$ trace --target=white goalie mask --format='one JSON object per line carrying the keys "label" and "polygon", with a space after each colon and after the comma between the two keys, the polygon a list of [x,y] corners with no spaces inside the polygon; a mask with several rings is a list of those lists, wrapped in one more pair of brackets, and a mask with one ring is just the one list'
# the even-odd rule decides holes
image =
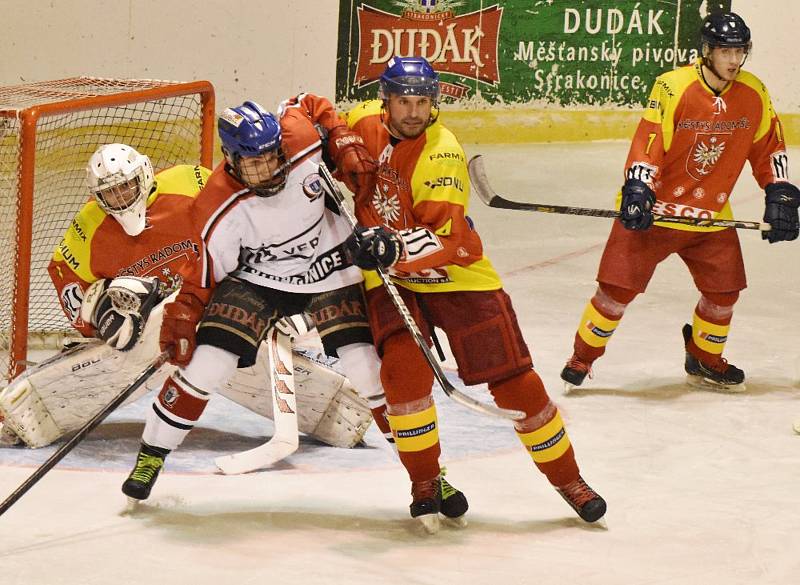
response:
{"label": "white goalie mask", "polygon": [[90,192],[102,209],[117,220],[128,235],[137,236],[144,230],[146,223],[146,205],[147,199],[154,185],[154,172],[150,159],[128,145],[115,143],[102,146],[92,155],[87,166],[87,183]]}

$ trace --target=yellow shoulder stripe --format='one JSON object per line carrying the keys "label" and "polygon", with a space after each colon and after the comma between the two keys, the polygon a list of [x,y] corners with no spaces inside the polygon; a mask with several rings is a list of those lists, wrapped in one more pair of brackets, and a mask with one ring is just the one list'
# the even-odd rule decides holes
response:
{"label": "yellow shoulder stripe", "polygon": [[760,98],[762,106],[762,114],[758,124],[758,127],[753,138],[754,143],[758,141],[762,138],[769,132],[772,120],[776,115],[774,110],[767,90],[763,82],[754,75],[746,71],[741,71],[735,80],[742,83],[754,90]]}
{"label": "yellow shoulder stripe", "polygon": [[343,117],[349,128],[353,128],[360,120],[368,116],[380,114],[382,106],[382,100],[369,100],[364,102],[363,102],[344,114]]}
{"label": "yellow shoulder stripe", "polygon": [[64,261],[74,273],[86,282],[94,282],[98,278],[91,272],[91,244],[96,231],[107,217],[106,213],[101,209],[95,201],[90,201],[84,205],[74,218],[63,239],[54,252],[53,261]]}

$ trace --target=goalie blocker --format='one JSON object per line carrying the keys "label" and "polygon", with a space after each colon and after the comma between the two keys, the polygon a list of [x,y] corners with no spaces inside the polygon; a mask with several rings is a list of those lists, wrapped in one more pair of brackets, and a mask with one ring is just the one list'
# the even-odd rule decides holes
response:
{"label": "goalie blocker", "polygon": [[[117,351],[100,340],[83,344],[64,351],[27,370],[0,392],[0,414],[4,417],[3,430],[7,438],[13,433],[29,447],[43,447],[80,428],[128,384],[130,379],[150,363],[159,352],[158,339],[164,302],[153,308],[137,344],[128,351]],[[311,351],[294,348],[293,353],[293,368],[297,396],[298,426],[300,431],[332,446],[349,448],[359,443],[372,420],[366,401],[358,395],[346,378],[332,367],[335,361]],[[273,407],[268,385],[269,377],[267,347],[262,343],[255,365],[237,370],[235,376],[219,391],[224,397],[262,416],[273,419]],[[124,403],[133,402],[149,391],[160,389],[167,376],[174,370],[174,366],[166,365]]]}

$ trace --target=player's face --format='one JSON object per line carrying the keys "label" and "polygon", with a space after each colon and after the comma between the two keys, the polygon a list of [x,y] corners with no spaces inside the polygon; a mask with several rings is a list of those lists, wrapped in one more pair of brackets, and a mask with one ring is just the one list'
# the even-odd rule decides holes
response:
{"label": "player's face", "polygon": [[239,162],[239,171],[241,179],[246,185],[251,186],[266,185],[272,182],[274,176],[280,169],[283,162],[277,150],[272,150],[259,155],[250,157],[242,157]]}
{"label": "player's face", "polygon": [[747,54],[747,50],[742,47],[718,47],[711,49],[708,58],[713,66],[714,73],[726,82],[734,80],[738,74],[742,64]]}
{"label": "player's face", "polygon": [[136,201],[139,194],[139,180],[135,178],[114,186],[106,188],[98,192],[98,195],[107,208],[114,211],[121,211],[127,209]]}
{"label": "player's face", "polygon": [[432,102],[431,98],[427,96],[408,96],[391,94],[388,100],[389,125],[394,134],[402,138],[415,138],[423,133],[427,127],[431,118]]}

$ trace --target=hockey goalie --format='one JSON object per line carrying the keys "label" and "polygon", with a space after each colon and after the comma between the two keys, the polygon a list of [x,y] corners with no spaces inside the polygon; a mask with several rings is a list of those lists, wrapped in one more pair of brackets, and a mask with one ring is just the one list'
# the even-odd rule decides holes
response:
{"label": "hockey goalie", "polygon": [[[149,158],[124,144],[102,145],[88,162],[87,175],[92,199],[79,211],[58,247],[48,268],[64,312],[87,340],[61,352],[27,370],[0,392],[0,405],[5,443],[21,440],[30,447],[42,447],[83,426],[153,361],[160,351],[158,341],[163,305],[180,285],[179,268],[195,257],[197,246],[188,220],[189,207],[210,173],[206,168],[182,164],[154,175]],[[346,378],[332,367],[334,361],[310,350],[292,349],[291,340],[308,332],[308,323],[301,315],[282,320],[259,349],[257,363],[238,372],[219,392],[234,402],[275,421],[275,434],[269,443],[283,442],[279,454],[273,448],[272,458],[286,455],[296,448],[298,430],[336,448],[359,444],[372,419],[366,401],[357,394]],[[233,456],[219,458],[218,465],[226,472],[245,472],[270,458],[250,459]],[[132,402],[148,391],[159,388],[175,366],[166,365],[126,401]]]}

